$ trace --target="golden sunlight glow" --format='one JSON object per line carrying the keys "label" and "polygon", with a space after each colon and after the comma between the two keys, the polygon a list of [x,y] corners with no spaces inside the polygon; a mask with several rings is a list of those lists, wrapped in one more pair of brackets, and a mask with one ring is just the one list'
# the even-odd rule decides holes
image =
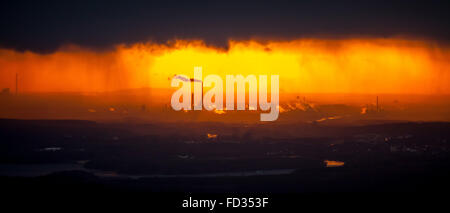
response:
{"label": "golden sunlight glow", "polygon": [[340,161],[324,160],[324,162],[326,165],[326,167],[339,167],[344,165],[345,163]]}
{"label": "golden sunlight glow", "polygon": [[430,42],[392,39],[313,40],[312,40],[302,40],[258,43],[254,41],[237,42],[230,40],[229,51],[208,47],[200,41],[177,41],[170,45],[147,44],[121,45],[110,51],[98,52],[77,47],[65,47],[51,54],[40,54],[29,52],[20,52],[0,48],[0,88],[14,88],[16,72],[19,76],[20,90],[24,92],[99,92],[148,87],[153,88],[170,88],[170,78],[178,73],[193,77],[193,66],[203,66],[203,75],[216,74],[224,78],[226,74],[280,75],[280,92],[323,93],[400,93],[437,94],[450,93],[450,72],[449,68],[450,53],[448,48],[439,47]]}

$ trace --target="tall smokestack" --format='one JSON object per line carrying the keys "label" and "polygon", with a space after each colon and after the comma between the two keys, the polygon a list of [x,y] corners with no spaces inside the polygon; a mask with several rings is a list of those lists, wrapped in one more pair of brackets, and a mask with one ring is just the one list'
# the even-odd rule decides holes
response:
{"label": "tall smokestack", "polygon": [[194,92],[192,92],[191,95],[191,103],[192,111],[194,109],[195,105],[194,99],[195,101],[194,96]]}

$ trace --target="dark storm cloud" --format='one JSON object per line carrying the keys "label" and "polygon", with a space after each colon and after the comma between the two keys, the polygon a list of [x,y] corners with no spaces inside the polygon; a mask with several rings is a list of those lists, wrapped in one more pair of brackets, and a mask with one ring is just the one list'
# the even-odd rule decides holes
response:
{"label": "dark storm cloud", "polygon": [[92,48],[107,48],[122,43],[147,42],[147,41],[164,42],[174,39],[204,39],[208,44],[225,47],[228,39],[292,39],[306,37],[316,37],[337,38],[359,36],[380,37],[403,36],[429,39],[445,42],[450,41],[449,14],[449,1],[337,1],[333,0],[323,1],[276,1],[272,2],[224,1],[214,3],[186,1],[161,1],[156,3],[145,1],[127,1],[119,2],[107,1],[13,1],[0,3],[0,46],[20,50],[29,50],[41,52],[50,52],[62,45],[70,43]]}

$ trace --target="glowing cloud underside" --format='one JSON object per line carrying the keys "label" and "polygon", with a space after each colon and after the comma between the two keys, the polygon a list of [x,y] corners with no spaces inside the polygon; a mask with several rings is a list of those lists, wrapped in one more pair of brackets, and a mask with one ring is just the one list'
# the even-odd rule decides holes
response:
{"label": "glowing cloud underside", "polygon": [[205,46],[201,41],[176,41],[173,45],[139,44],[128,46],[118,46],[113,51],[97,52],[77,47],[66,47],[52,54],[38,54],[30,52],[19,52],[0,48],[0,88],[14,88],[15,74],[19,73],[22,92],[97,92],[146,87],[159,88],[170,88],[170,77],[181,74],[193,77],[193,66],[203,66],[203,76],[211,74],[221,75],[224,80],[226,74],[280,75],[280,92],[337,93],[403,93],[435,94],[450,93],[450,72],[449,68],[450,58],[449,49],[437,46],[430,42],[386,39],[375,39],[367,40],[356,39],[352,40],[300,40],[285,42],[267,42],[263,44],[251,41],[243,42],[230,42],[230,47],[227,51]]}

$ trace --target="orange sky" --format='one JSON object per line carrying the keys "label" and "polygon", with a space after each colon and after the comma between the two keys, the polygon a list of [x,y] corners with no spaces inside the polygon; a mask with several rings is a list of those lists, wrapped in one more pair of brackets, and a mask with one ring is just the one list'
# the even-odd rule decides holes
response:
{"label": "orange sky", "polygon": [[98,52],[74,46],[65,47],[51,54],[40,54],[29,52],[20,52],[0,48],[0,88],[14,88],[15,74],[19,73],[19,91],[24,92],[98,92],[147,87],[160,88],[170,88],[169,78],[175,74],[193,75],[194,66],[203,66],[203,77],[209,74],[219,74],[225,79],[226,74],[280,75],[280,92],[317,93],[355,93],[450,94],[450,72],[449,68],[450,52],[448,48],[440,47],[431,42],[393,39],[312,40],[308,39],[260,43],[252,41],[239,42],[231,41],[229,51],[208,47],[199,41],[177,41],[170,45],[148,44],[121,45],[109,51]]}

